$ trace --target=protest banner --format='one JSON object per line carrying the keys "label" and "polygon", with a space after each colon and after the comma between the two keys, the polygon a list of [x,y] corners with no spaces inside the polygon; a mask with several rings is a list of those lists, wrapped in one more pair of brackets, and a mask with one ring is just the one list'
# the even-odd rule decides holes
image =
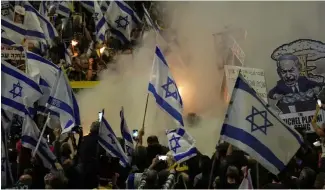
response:
{"label": "protest banner", "polygon": [[[278,115],[283,119],[285,123],[292,127],[296,129],[301,129],[306,132],[309,133],[315,132],[314,131],[311,125],[311,122],[315,113],[315,111],[306,111],[304,112],[300,112],[292,113],[282,114]],[[324,119],[323,116],[322,111],[318,114],[317,119],[317,123],[320,127],[323,123]]]}
{"label": "protest banner", "polygon": [[227,84],[228,94],[229,95],[227,95],[230,99],[233,88],[239,72],[240,70],[242,75],[250,85],[265,102],[268,102],[267,96],[266,83],[265,79],[264,70],[262,69],[251,68],[228,65],[225,65],[225,72]]}
{"label": "protest banner", "polygon": [[11,46],[6,46],[2,45],[1,48],[1,58],[5,60],[23,60],[27,57],[25,57],[25,53],[20,51],[15,47]]}

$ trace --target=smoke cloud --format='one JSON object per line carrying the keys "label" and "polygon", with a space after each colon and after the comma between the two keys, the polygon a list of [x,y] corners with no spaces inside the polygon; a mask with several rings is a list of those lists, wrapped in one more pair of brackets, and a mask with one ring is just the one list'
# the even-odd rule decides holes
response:
{"label": "smoke cloud", "polygon": [[[222,64],[222,48],[220,51],[220,44],[216,44],[212,34],[222,31],[226,25],[247,30],[247,39],[238,38],[238,42],[246,54],[245,65],[249,67],[265,69],[266,73],[266,81],[269,88],[273,87],[278,79],[275,68],[275,64],[270,57],[273,50],[282,44],[301,38],[311,38],[317,40],[324,40],[324,27],[321,23],[322,18],[318,8],[323,2],[167,2],[163,4],[170,11],[169,15],[175,15],[170,21],[177,35],[179,46],[178,51],[168,54],[167,60],[172,70],[173,75],[181,91],[184,104],[184,116],[190,112],[197,113],[202,119],[196,127],[185,127],[197,142],[197,146],[203,154],[211,155],[219,138],[220,129],[224,118],[225,106],[220,96],[220,91],[223,75],[223,71],[219,69]],[[143,46],[137,47],[133,55],[122,55],[118,58],[116,68],[104,71],[101,75],[99,85],[92,89],[85,89],[78,93],[77,98],[79,103],[84,133],[88,134],[90,123],[98,118],[98,112],[105,108],[105,117],[109,122],[116,134],[120,137],[120,123],[119,110],[123,105],[129,129],[141,129],[147,93],[148,82],[150,75],[153,58],[155,42],[155,34],[151,31],[145,38]],[[148,104],[145,127],[146,136],[151,135],[157,135],[162,143],[167,145],[165,129],[174,127],[174,123],[170,121],[167,115],[157,107],[151,95]],[[178,61],[181,55],[183,62]]]}

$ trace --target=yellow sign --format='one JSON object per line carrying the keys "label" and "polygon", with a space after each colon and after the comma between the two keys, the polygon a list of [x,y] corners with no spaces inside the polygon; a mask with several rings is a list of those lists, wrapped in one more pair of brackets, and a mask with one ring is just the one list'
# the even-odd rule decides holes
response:
{"label": "yellow sign", "polygon": [[99,81],[70,81],[70,84],[73,89],[91,88],[92,88],[99,84]]}

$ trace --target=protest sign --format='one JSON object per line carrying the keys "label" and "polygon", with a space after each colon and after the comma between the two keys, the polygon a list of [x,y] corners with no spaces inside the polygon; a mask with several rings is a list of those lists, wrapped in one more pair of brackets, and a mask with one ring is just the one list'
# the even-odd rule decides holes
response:
{"label": "protest sign", "polygon": [[229,65],[225,65],[225,72],[227,83],[228,93],[228,97],[230,97],[236,80],[239,72],[240,70],[242,75],[250,85],[265,102],[268,102],[267,95],[266,85],[264,73],[264,70],[260,69],[243,67]]}
{"label": "protest sign", "polygon": [[[315,132],[314,131],[311,125],[311,122],[315,113],[315,111],[307,111],[303,112],[300,112],[284,114],[280,114],[279,116],[290,126],[296,129],[301,129],[306,132],[309,133]],[[322,112],[321,111],[317,117],[317,123],[320,127],[321,126],[324,120]]]}
{"label": "protest sign", "polygon": [[25,53],[20,51],[15,47],[11,46],[3,46],[2,44],[1,49],[1,58],[5,60],[23,60],[27,57],[25,57]]}

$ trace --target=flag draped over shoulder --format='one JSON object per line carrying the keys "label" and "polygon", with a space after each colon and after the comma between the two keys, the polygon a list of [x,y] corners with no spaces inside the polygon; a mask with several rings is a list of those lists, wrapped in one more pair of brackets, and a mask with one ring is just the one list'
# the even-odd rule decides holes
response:
{"label": "flag draped over shoulder", "polygon": [[290,160],[296,153],[303,141],[299,133],[285,124],[277,115],[275,111],[270,108],[247,83],[239,73],[239,75],[235,84],[225,120],[220,135],[222,140],[226,141],[247,153],[272,173],[276,175],[282,170],[283,170]]}
{"label": "flag draped over shoulder", "polygon": [[121,133],[124,140],[124,148],[125,152],[129,159],[129,163],[133,162],[132,161],[132,157],[134,150],[134,148],[132,136],[129,129],[124,116],[124,111],[123,106],[120,112],[121,122],[120,126],[121,130]]}
{"label": "flag draped over shoulder", "polygon": [[169,149],[172,151],[172,154],[176,162],[179,163],[183,162],[197,155],[197,150],[195,146],[195,140],[186,132],[184,128],[176,128],[178,129],[169,130],[166,132],[167,136]]}
{"label": "flag draped over shoulder", "polygon": [[33,103],[37,101],[43,94],[41,89],[37,82],[21,71],[16,68],[5,61],[1,59],[1,95],[2,109],[6,110],[24,117],[27,110],[25,108],[25,103],[28,108],[33,107]]}
{"label": "flag draped over shoulder", "polygon": [[121,40],[123,43],[127,43],[131,40],[131,36],[132,28],[133,30],[136,26],[141,24],[141,21],[137,15],[132,9],[129,5],[122,1],[110,1],[109,5],[105,14],[106,21],[107,21],[110,26],[111,30],[111,33]]}
{"label": "flag draped over shoulder", "polygon": [[172,117],[175,119],[180,126],[184,126],[183,117],[182,119],[183,106],[182,99],[179,92],[175,81],[171,73],[167,63],[160,49],[156,47],[151,76],[150,78],[148,90],[153,95],[155,99],[157,104]]}
{"label": "flag draped over shoulder", "polygon": [[41,138],[41,141],[39,146],[36,152],[37,154],[42,160],[44,167],[51,169],[54,164],[56,160],[55,156],[51,151],[44,137],[40,137],[40,132],[37,126],[28,113],[27,115],[26,113],[23,124],[22,129],[22,138],[21,136],[22,142],[22,146],[23,146],[32,150],[33,152],[35,149],[39,138]]}
{"label": "flag draped over shoulder", "polygon": [[100,145],[104,148],[106,152],[108,152],[111,156],[116,157],[120,159],[120,164],[124,167],[130,165],[127,155],[124,153],[123,149],[118,140],[114,132],[111,127],[107,121],[104,116],[104,111],[102,111],[103,116],[102,114],[101,122],[99,130],[99,137],[98,141]]}

